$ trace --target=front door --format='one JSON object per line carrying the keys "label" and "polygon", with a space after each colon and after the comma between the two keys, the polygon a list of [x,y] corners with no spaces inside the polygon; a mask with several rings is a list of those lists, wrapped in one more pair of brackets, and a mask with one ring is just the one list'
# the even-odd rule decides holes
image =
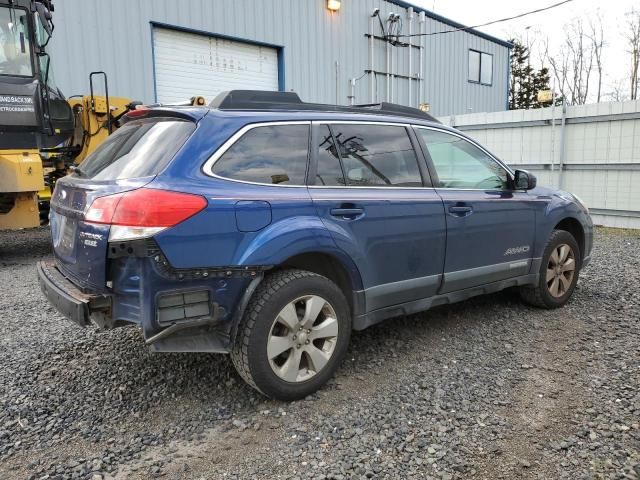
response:
{"label": "front door", "polygon": [[316,162],[312,162],[309,191],[319,215],[331,233],[338,247],[347,253],[355,262],[361,274],[365,290],[366,310],[370,311],[435,295],[440,285],[444,260],[445,224],[442,200],[429,185],[428,172],[421,165],[407,126],[402,125],[367,123],[343,123],[315,124],[313,137]]}
{"label": "front door", "polygon": [[434,128],[416,127],[415,130],[427,157],[437,191],[444,203],[447,232],[446,253],[443,284],[441,294],[528,274],[530,269],[535,229],[535,214],[531,197],[526,191],[513,191],[510,173],[498,162],[485,151],[463,137],[450,132]]}

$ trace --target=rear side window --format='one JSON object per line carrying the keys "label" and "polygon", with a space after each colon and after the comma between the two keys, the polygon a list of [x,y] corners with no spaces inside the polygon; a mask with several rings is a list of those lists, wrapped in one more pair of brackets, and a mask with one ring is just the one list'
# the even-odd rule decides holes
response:
{"label": "rear side window", "polygon": [[[423,185],[419,170],[417,158],[405,127],[400,126],[352,124],[332,124],[331,128],[336,141],[347,185],[354,186],[365,186],[388,187],[398,186],[411,187],[419,187]],[[315,181],[317,185],[322,183]]]}
{"label": "rear side window", "polygon": [[163,118],[149,118],[130,121],[124,125],[108,138],[91,154],[80,164],[76,174],[84,178],[89,178],[97,180],[115,180],[156,175],[162,171],[196,128],[194,123],[187,121]]}
{"label": "rear side window", "polygon": [[248,131],[225,152],[214,164],[211,172],[219,176],[231,179],[266,184],[297,185],[304,185],[306,173],[308,153],[309,125],[274,125],[257,127]]}

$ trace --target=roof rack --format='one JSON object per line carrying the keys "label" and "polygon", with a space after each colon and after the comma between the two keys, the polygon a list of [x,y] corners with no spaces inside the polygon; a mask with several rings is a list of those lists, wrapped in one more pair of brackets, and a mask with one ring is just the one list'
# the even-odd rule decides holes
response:
{"label": "roof rack", "polygon": [[348,106],[309,103],[303,102],[297,94],[293,92],[265,91],[250,90],[233,90],[220,93],[208,106],[222,110],[258,110],[273,111],[284,110],[311,111],[390,115],[415,118],[420,120],[440,123],[433,116],[418,109],[401,105],[386,102]]}

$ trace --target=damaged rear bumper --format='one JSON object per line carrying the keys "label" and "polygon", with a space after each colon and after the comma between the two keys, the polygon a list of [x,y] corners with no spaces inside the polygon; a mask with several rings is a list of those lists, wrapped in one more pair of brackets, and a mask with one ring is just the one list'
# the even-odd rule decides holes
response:
{"label": "damaged rear bumper", "polygon": [[47,299],[60,313],[73,322],[80,326],[85,327],[91,323],[91,315],[92,311],[102,311],[109,308],[110,304],[110,298],[103,295],[88,294],[83,292],[60,272],[54,264],[40,261],[37,265],[38,280],[42,291]]}

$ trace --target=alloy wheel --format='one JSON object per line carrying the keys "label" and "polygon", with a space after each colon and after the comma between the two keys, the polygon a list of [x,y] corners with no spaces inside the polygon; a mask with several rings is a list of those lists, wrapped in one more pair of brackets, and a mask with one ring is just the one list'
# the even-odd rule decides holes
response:
{"label": "alloy wheel", "polygon": [[339,331],[337,316],[334,309],[328,301],[317,295],[308,295],[294,300],[286,305],[279,313],[274,321],[269,334],[267,346],[267,353],[270,365],[275,374],[283,380],[289,382],[294,383],[306,381],[318,373],[327,365],[335,350]]}
{"label": "alloy wheel", "polygon": [[576,269],[576,262],[573,250],[568,244],[559,244],[552,252],[548,264],[546,274],[546,281],[548,290],[551,296],[558,298],[566,294],[569,290],[573,281]]}

